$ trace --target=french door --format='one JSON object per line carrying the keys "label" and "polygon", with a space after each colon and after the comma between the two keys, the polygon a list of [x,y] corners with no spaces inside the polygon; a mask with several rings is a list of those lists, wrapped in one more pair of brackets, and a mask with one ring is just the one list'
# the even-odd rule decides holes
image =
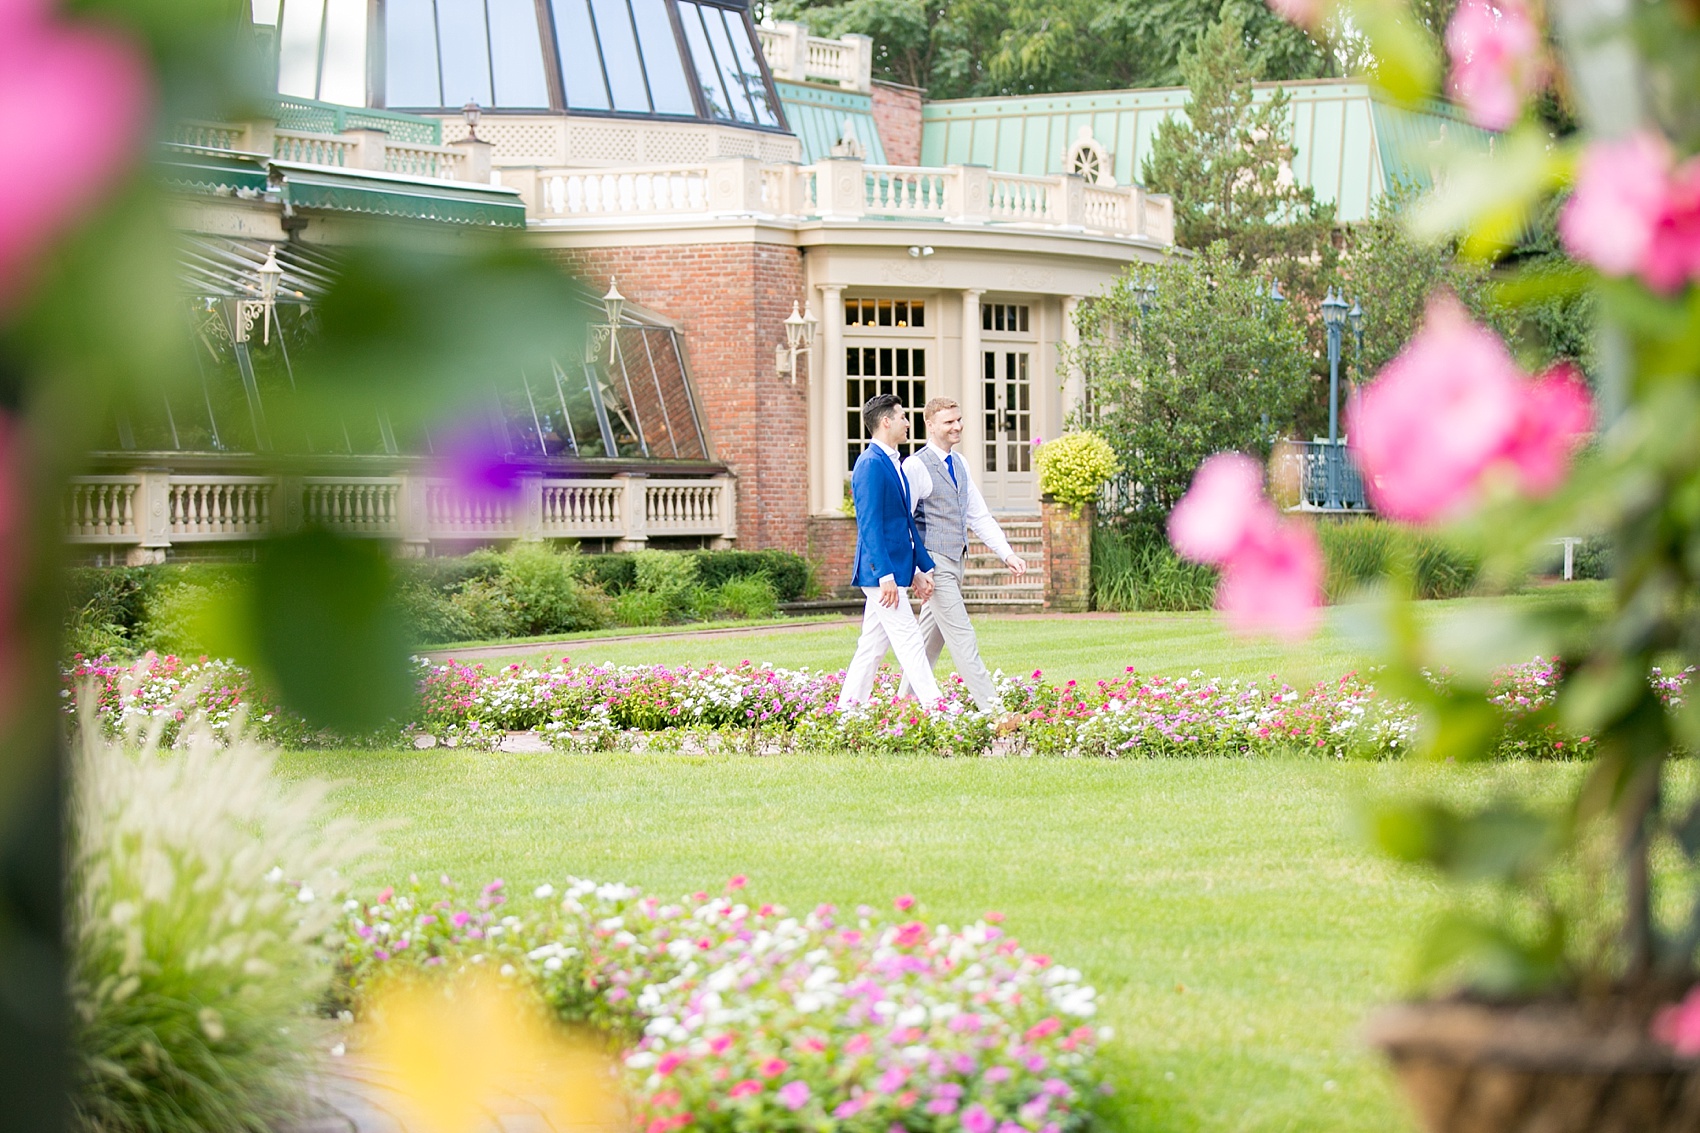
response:
{"label": "french door", "polygon": [[1036,512],[1038,505],[1036,479],[1032,467],[1033,403],[1031,374],[1031,350],[1027,348],[996,348],[983,351],[982,386],[983,432],[982,489],[989,508],[995,512]]}

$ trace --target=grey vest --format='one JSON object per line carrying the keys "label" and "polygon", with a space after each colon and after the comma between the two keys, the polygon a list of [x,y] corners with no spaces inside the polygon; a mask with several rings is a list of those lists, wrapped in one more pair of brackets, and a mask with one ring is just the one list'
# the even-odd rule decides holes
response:
{"label": "grey vest", "polygon": [[965,469],[958,467],[957,482],[953,483],[950,471],[929,445],[919,449],[919,457],[932,479],[932,493],[919,502],[915,519],[927,550],[959,562],[965,555],[969,531],[967,519],[968,485]]}

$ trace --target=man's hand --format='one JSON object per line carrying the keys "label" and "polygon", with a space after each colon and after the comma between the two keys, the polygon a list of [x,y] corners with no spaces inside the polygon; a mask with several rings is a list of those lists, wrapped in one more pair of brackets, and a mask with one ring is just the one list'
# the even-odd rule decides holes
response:
{"label": "man's hand", "polygon": [[913,585],[915,596],[923,602],[929,599],[934,589],[931,576],[917,570]]}
{"label": "man's hand", "polygon": [[1020,580],[1026,574],[1027,564],[1020,556],[1012,553],[1006,563],[1012,574],[1013,579]]}
{"label": "man's hand", "polygon": [[900,598],[899,590],[893,578],[888,577],[881,581],[879,603],[886,608],[896,608]]}

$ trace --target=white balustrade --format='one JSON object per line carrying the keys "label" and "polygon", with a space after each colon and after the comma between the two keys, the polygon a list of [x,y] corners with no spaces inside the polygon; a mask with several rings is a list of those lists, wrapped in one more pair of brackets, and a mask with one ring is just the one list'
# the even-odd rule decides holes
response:
{"label": "white balustrade", "polygon": [[139,477],[90,477],[74,477],[68,487],[63,510],[63,523],[68,540],[81,543],[136,542],[141,537],[137,513],[137,498],[142,482]]}
{"label": "white balustrade", "polygon": [[271,497],[275,482],[264,477],[216,476],[171,476],[168,481],[167,528],[171,541],[245,540],[265,537],[271,530]]}
{"label": "white balustrade", "polygon": [[393,536],[401,534],[401,500],[402,482],[400,478],[380,477],[305,478],[302,482],[302,512],[305,522],[340,534],[370,536]]}
{"label": "white balustrade", "polygon": [[1137,232],[1134,215],[1135,200],[1132,189],[1119,189],[1089,184],[1084,187],[1085,228],[1111,232]]}
{"label": "white balustrade", "polygon": [[607,481],[545,479],[541,488],[541,534],[551,537],[621,537],[625,534],[622,504],[623,484]]}
{"label": "white balustrade", "polygon": [[181,121],[172,129],[172,140],[175,144],[205,149],[236,150],[244,134],[244,127],[230,124],[200,121]]}
{"label": "white balustrade", "polygon": [[704,166],[690,166],[548,172],[539,175],[543,212],[563,216],[612,216],[637,214],[705,212],[709,206],[708,169]]}
{"label": "white balustrade", "polygon": [[645,482],[645,527],[649,536],[694,535],[719,535],[723,533],[725,509],[725,485],[719,481],[650,479]]}
{"label": "white balustrade", "polygon": [[516,537],[520,532],[517,500],[500,495],[469,493],[450,483],[434,482],[427,485],[425,491],[427,532],[434,538],[463,539]]}
{"label": "white balustrade", "polygon": [[993,220],[1020,223],[1045,223],[1061,220],[1052,212],[1050,196],[1061,188],[1060,178],[1056,178],[994,173],[990,175],[989,212]]}
{"label": "white balustrade", "polygon": [[273,156],[277,159],[315,165],[345,167],[352,165],[351,156],[355,149],[355,141],[336,136],[281,130],[275,130]]}
{"label": "white balustrade", "polygon": [[926,217],[943,219],[946,215],[946,187],[951,175],[949,170],[917,167],[865,166],[866,210],[872,214]]}
{"label": "white balustrade", "polygon": [[838,40],[809,35],[804,25],[780,20],[774,27],[757,27],[758,36],[763,53],[775,78],[797,81],[820,80],[837,83],[842,87],[866,92],[871,89],[872,39],[864,35],[848,34]]}
{"label": "white balustrade", "polygon": [[396,142],[392,140],[384,143],[384,170],[391,173],[443,180],[458,180],[465,156],[461,151],[450,147]]}

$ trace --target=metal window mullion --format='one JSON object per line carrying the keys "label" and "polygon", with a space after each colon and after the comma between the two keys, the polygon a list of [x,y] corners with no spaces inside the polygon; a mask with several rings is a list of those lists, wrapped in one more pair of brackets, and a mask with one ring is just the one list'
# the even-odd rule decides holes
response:
{"label": "metal window mullion", "polygon": [[[750,124],[761,125],[754,101],[750,94],[741,62],[738,57],[737,46],[732,36],[732,32],[724,9],[716,7],[721,26],[732,54],[732,75],[736,77],[738,88],[743,92],[750,115]],[[724,70],[721,77],[725,78]],[[710,38],[712,49],[712,34]]]}
{"label": "metal window mullion", "polygon": [[486,51],[488,71],[490,79],[490,98],[492,107],[500,105],[496,85],[496,69],[494,64],[493,47],[493,28],[491,22],[489,8],[489,0],[482,0],[486,38]]}
{"label": "metal window mullion", "polygon": [[647,60],[644,48],[643,38],[638,31],[635,13],[631,5],[631,0],[623,0],[632,29],[633,45],[638,58],[640,74],[645,88],[646,99],[651,113],[656,113],[656,105],[647,71]]}
{"label": "metal window mullion", "polygon": [[608,65],[600,41],[600,32],[594,3],[590,0],[576,0],[584,4],[587,17],[591,27],[593,43],[598,57],[601,77],[605,92],[610,113],[618,110],[617,105],[612,93],[611,82],[608,75]]}
{"label": "metal window mullion", "polygon": [[563,380],[565,376],[558,363],[551,359],[551,368],[566,429],[568,442],[574,456],[578,456],[580,451],[570,413],[565,397]]}
{"label": "metal window mullion", "polygon": [[446,106],[443,72],[442,32],[437,0],[431,0],[433,40],[435,46],[437,83],[439,90],[438,106]]}
{"label": "metal window mullion", "polygon": [[759,71],[758,78],[766,89],[769,108],[777,124],[779,130],[790,132],[790,128],[771,76],[770,68],[764,52],[761,48],[759,36],[756,31],[752,12],[746,7],[742,12],[742,18],[745,25],[745,31],[753,48]]}
{"label": "metal window mullion", "polygon": [[368,105],[375,108],[387,107],[386,83],[387,79],[387,13],[384,0],[369,0],[368,12],[366,84]]}
{"label": "metal window mullion", "polygon": [[[637,432],[641,451],[645,458],[651,456],[642,422],[642,415],[639,411],[626,362],[625,352],[620,349],[617,353],[622,380],[625,386],[627,395],[627,404],[630,410],[632,424]],[[620,328],[616,327],[610,333],[617,338]]]}
{"label": "metal window mullion", "polygon": [[545,76],[552,111],[565,112],[567,105],[566,94],[559,39],[554,17],[551,0],[535,0],[534,7],[539,22],[540,48],[545,50],[546,59]]}
{"label": "metal window mullion", "polygon": [[664,422],[667,426],[666,431],[675,459],[679,457],[676,433],[667,405],[655,365],[653,352],[649,343],[649,331],[643,330],[639,332],[644,344],[652,381],[655,387]]}
{"label": "metal window mullion", "polygon": [[[321,21],[318,39],[318,49],[315,70],[314,97],[318,100],[322,95],[322,82],[326,40],[328,36],[328,17],[331,0],[323,0],[321,8]],[[281,38],[281,4],[279,32]]]}
{"label": "metal window mullion", "polygon": [[681,8],[688,0],[678,0],[678,2],[664,4],[675,38],[682,66],[686,68],[688,84],[697,118],[712,119],[701,89],[701,79],[683,29]]}
{"label": "metal window mullion", "polygon": [[584,366],[586,381],[591,395],[592,403],[604,444],[605,456],[612,458],[619,455],[614,439],[613,432],[605,404],[601,396],[600,385],[594,364],[587,362]]}
{"label": "metal window mullion", "polygon": [[529,380],[522,368],[520,375],[525,390],[534,426],[534,433],[538,447],[539,454],[545,456],[547,455],[535,400],[529,386]]}

